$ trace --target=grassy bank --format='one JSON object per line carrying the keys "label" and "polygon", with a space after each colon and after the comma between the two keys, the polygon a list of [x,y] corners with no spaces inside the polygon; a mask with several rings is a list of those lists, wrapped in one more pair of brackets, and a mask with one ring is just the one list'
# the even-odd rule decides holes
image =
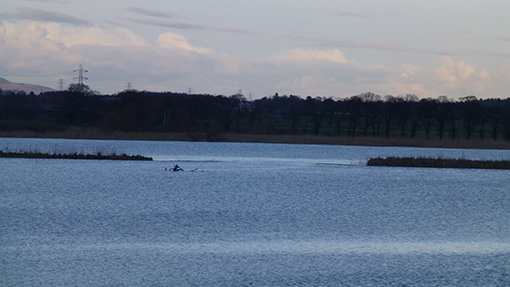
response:
{"label": "grassy bank", "polygon": [[126,140],[181,141],[203,141],[226,142],[249,142],[272,143],[307,144],[346,145],[371,146],[394,146],[448,148],[483,149],[510,149],[510,142],[502,140],[495,141],[491,140],[432,140],[400,138],[347,137],[337,136],[290,135],[244,134],[234,133],[207,135],[200,133],[182,133],[130,132],[89,130],[68,130],[66,131],[32,132],[30,131],[6,131],[0,132],[0,137],[52,138],[85,139]]}
{"label": "grassy bank", "polygon": [[147,161],[151,161],[152,158],[139,155],[129,155],[123,154],[119,155],[115,154],[110,154],[104,155],[100,153],[95,154],[91,154],[69,153],[68,154],[62,153],[45,153],[33,151],[31,152],[8,152],[0,151],[0,158],[29,158],[52,159],[82,159],[105,160],[126,160]]}
{"label": "grassy bank", "polygon": [[457,159],[435,158],[417,157],[419,158],[407,157],[400,158],[398,157],[389,157],[387,158],[371,158],[367,163],[368,166],[384,166],[407,167],[416,167],[439,168],[458,168],[481,169],[510,169],[510,161],[506,160],[479,160]]}

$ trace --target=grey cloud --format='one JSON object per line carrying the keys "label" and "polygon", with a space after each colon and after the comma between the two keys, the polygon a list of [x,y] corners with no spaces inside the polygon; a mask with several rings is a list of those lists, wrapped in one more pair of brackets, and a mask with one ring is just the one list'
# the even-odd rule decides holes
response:
{"label": "grey cloud", "polygon": [[[355,48],[386,51],[402,52],[439,55],[444,56],[469,55],[476,54],[489,56],[499,58],[510,58],[510,53],[501,53],[488,51],[476,50],[453,51],[421,48],[406,46],[392,43],[376,42],[364,42],[330,39],[311,35],[289,34],[285,35],[280,35],[281,37],[297,41],[311,43],[317,45],[341,48]],[[510,38],[499,37],[499,41],[510,41]]]}
{"label": "grey cloud", "polygon": [[370,15],[358,13],[356,13],[345,11],[335,11],[334,14],[335,15],[339,17],[344,17],[361,18],[366,18],[364,19],[372,18],[372,16]]}
{"label": "grey cloud", "polygon": [[56,12],[52,12],[44,10],[25,7],[21,7],[16,9],[16,14],[11,18],[25,20],[30,20],[46,22],[50,22],[65,23],[80,26],[84,26],[91,25],[90,21],[65,14]]}
{"label": "grey cloud", "polygon": [[[134,14],[147,17],[153,17],[151,18],[127,18],[129,21],[141,24],[170,28],[180,29],[187,30],[209,30],[222,32],[229,33],[249,35],[256,35],[260,33],[233,27],[215,27],[206,25],[198,24],[183,21],[169,20],[172,19],[180,19],[185,18],[176,13],[168,12],[164,12],[138,7],[130,6],[124,9]],[[153,19],[155,18],[165,18],[163,19]]]}
{"label": "grey cloud", "polygon": [[44,2],[42,3],[54,2],[58,3],[67,4],[73,2],[70,0],[30,0],[28,1],[37,2]]}
{"label": "grey cloud", "polygon": [[[470,50],[465,53],[466,54],[471,55],[469,54],[478,55],[486,55],[499,58],[505,58],[510,59],[510,53],[506,53],[490,52],[478,50]],[[509,40],[510,42],[510,39]]]}
{"label": "grey cloud", "polygon": [[200,25],[186,22],[169,20],[152,19],[144,18],[128,18],[128,20],[137,23],[142,24],[162,27],[179,29],[186,30],[210,30],[228,33],[240,34],[249,35],[258,35],[259,33],[247,30],[237,28],[227,27],[213,27],[205,25]]}
{"label": "grey cloud", "polygon": [[281,37],[298,41],[312,43],[318,45],[335,47],[354,48],[399,52],[404,52],[426,54],[430,54],[446,56],[477,54],[503,58],[509,58],[510,54],[506,53],[496,53],[492,52],[475,50],[453,51],[430,49],[426,49],[406,46],[391,43],[375,42],[362,42],[330,39],[309,35],[304,35],[288,34],[286,35],[281,35]]}
{"label": "grey cloud", "polygon": [[201,25],[197,25],[189,23],[177,21],[163,20],[151,19],[131,18],[130,21],[137,23],[148,25],[164,27],[171,28],[182,29],[186,30],[191,29],[195,29],[199,30],[208,29],[208,27]]}
{"label": "grey cloud", "polygon": [[130,6],[125,9],[125,10],[135,14],[152,17],[161,18],[180,18],[180,16],[174,13],[168,12],[164,12],[158,11],[142,8]]}
{"label": "grey cloud", "polygon": [[324,38],[310,35],[288,34],[286,35],[281,35],[281,37],[285,38],[303,42],[311,42],[318,45],[327,46],[339,47],[352,48],[361,48],[379,50],[386,50],[404,52],[406,51],[411,52],[416,50],[411,49],[407,47],[395,44],[389,43],[377,43],[363,42],[343,40],[339,40]]}
{"label": "grey cloud", "polygon": [[213,30],[230,33],[240,34],[249,35],[260,35],[260,33],[255,32],[247,30],[235,28],[227,27],[218,27],[214,28],[210,28]]}
{"label": "grey cloud", "polygon": [[510,42],[510,37],[500,36],[495,36],[497,37],[494,37],[492,38],[498,41],[505,42]]}

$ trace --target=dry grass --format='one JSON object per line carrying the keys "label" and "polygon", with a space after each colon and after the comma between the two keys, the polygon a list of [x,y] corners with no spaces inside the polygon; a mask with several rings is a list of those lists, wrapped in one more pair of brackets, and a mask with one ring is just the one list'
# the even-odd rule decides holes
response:
{"label": "dry grass", "polygon": [[6,131],[0,132],[0,137],[54,138],[87,139],[128,140],[183,141],[203,141],[226,142],[246,142],[306,144],[345,145],[374,146],[396,146],[419,147],[442,148],[486,149],[510,149],[510,142],[502,140],[495,141],[491,140],[436,140],[414,139],[388,138],[356,137],[319,136],[307,135],[276,135],[254,134],[221,134],[209,135],[198,133],[161,133],[151,132],[147,133],[137,132],[104,131],[92,130],[69,130],[65,131],[36,132],[26,131]]}

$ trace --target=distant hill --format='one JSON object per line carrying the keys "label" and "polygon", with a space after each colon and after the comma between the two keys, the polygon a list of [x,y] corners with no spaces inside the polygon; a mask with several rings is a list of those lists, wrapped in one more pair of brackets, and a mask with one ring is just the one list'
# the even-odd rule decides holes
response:
{"label": "distant hill", "polygon": [[0,89],[6,91],[23,91],[27,93],[33,92],[36,94],[38,94],[42,92],[54,91],[54,89],[47,87],[44,86],[25,83],[13,83],[5,79],[0,77]]}

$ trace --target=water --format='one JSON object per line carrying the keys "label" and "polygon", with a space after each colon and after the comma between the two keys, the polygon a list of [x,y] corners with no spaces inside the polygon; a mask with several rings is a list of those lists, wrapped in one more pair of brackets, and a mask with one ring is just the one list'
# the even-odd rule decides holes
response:
{"label": "water", "polygon": [[[0,159],[0,286],[431,286],[510,286],[510,171],[369,167],[363,164],[369,157],[394,155],[460,157],[475,159],[510,159],[510,151],[302,145],[119,141],[19,139],[2,138],[0,144],[2,149],[83,152],[113,152],[151,156],[157,159],[152,162],[28,159]],[[178,163],[186,172],[164,171]]]}

